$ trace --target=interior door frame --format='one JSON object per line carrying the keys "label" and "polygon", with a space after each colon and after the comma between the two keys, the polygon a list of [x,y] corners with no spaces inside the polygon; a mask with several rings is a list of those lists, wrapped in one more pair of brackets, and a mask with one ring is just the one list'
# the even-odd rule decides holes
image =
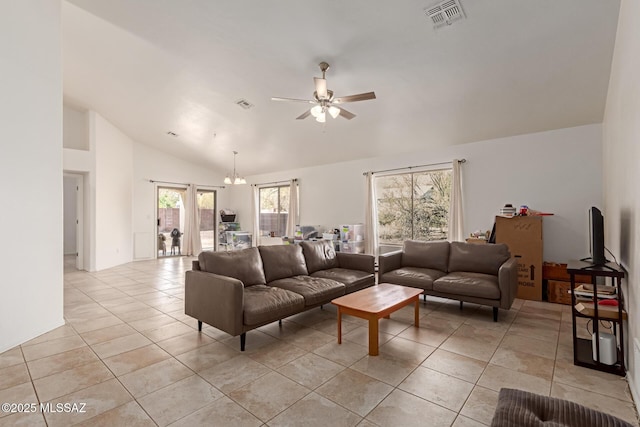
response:
{"label": "interior door frame", "polygon": [[76,262],[75,263],[76,269],[81,270],[85,270],[85,219],[84,215],[85,209],[84,200],[85,196],[84,187],[84,183],[85,175],[83,174],[63,171],[63,178],[68,178],[72,179],[75,187],[75,204],[73,212],[64,212],[65,215],[74,215],[75,217]]}
{"label": "interior door frame", "polygon": [[84,270],[84,177],[81,175],[74,175],[76,184],[76,253],[76,268],[79,270]]}

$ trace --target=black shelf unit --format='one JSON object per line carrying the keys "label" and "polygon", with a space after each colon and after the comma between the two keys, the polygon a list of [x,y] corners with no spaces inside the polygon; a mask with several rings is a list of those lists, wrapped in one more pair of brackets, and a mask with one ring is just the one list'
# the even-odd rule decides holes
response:
{"label": "black shelf unit", "polygon": [[[625,376],[626,372],[624,356],[624,326],[623,321],[626,314],[624,307],[624,298],[621,286],[622,280],[625,276],[624,270],[619,265],[612,263],[596,266],[584,261],[570,261],[567,267],[571,282],[574,364],[580,366],[618,375]],[[600,352],[599,325],[601,320],[611,322],[617,345],[617,361],[612,365],[605,364],[600,362]],[[578,301],[574,292],[576,286],[575,277],[578,275],[582,276],[586,275],[590,276],[593,287],[592,308],[593,314],[582,314],[576,307]],[[599,307],[597,295],[598,278],[609,278],[612,286],[616,287],[617,298],[618,302],[617,311],[605,313],[603,307]],[[576,318],[587,318],[592,320],[593,333],[596,337],[596,360],[593,359],[592,341],[589,339],[577,338]]]}

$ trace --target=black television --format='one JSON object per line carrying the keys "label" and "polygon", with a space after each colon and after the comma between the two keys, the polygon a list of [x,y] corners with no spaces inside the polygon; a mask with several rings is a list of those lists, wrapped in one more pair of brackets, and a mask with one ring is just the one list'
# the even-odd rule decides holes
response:
{"label": "black television", "polygon": [[604,220],[601,211],[596,207],[591,207],[589,212],[590,232],[590,249],[591,261],[593,265],[600,266],[604,265],[608,262],[605,257],[604,228]]}

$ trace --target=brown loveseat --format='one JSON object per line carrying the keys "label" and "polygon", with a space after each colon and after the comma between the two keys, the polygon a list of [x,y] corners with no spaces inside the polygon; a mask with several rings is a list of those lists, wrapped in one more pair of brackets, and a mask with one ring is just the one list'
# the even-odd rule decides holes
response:
{"label": "brown loveseat", "polygon": [[464,302],[493,306],[493,320],[497,322],[498,308],[510,309],[517,293],[517,267],[516,260],[511,258],[508,248],[505,244],[472,244],[457,242],[438,241],[434,242],[405,241],[402,250],[379,256],[379,283],[390,283],[424,289],[424,296],[429,295],[454,299]]}
{"label": "brown loveseat", "polygon": [[202,252],[193,263],[193,270],[186,272],[185,291],[185,313],[197,319],[200,331],[203,322],[235,336],[241,335],[241,350],[244,351],[247,331],[309,309],[325,304],[338,297],[370,286],[375,284],[373,256],[335,252],[330,241],[316,241],[292,245],[264,246],[231,252]]}

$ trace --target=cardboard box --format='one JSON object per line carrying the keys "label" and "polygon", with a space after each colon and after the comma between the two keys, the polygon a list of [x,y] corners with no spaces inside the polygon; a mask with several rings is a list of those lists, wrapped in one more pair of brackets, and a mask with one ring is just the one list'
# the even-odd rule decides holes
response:
{"label": "cardboard box", "polygon": [[571,284],[570,282],[554,280],[548,280],[547,283],[548,298],[548,302],[553,303],[557,303],[562,304],[571,305],[571,293],[570,295]]}
{"label": "cardboard box", "polygon": [[[552,262],[543,262],[543,279],[556,280],[561,281],[570,282],[570,276],[567,270],[567,264],[556,263]],[[591,283],[591,276],[587,275],[575,275],[575,283]]]}
{"label": "cardboard box", "polygon": [[496,243],[504,243],[508,246],[512,256],[518,260],[518,287],[517,298],[542,301],[542,279],[543,271],[542,267],[543,253],[542,222],[542,216],[522,216],[510,217],[496,216]]}

